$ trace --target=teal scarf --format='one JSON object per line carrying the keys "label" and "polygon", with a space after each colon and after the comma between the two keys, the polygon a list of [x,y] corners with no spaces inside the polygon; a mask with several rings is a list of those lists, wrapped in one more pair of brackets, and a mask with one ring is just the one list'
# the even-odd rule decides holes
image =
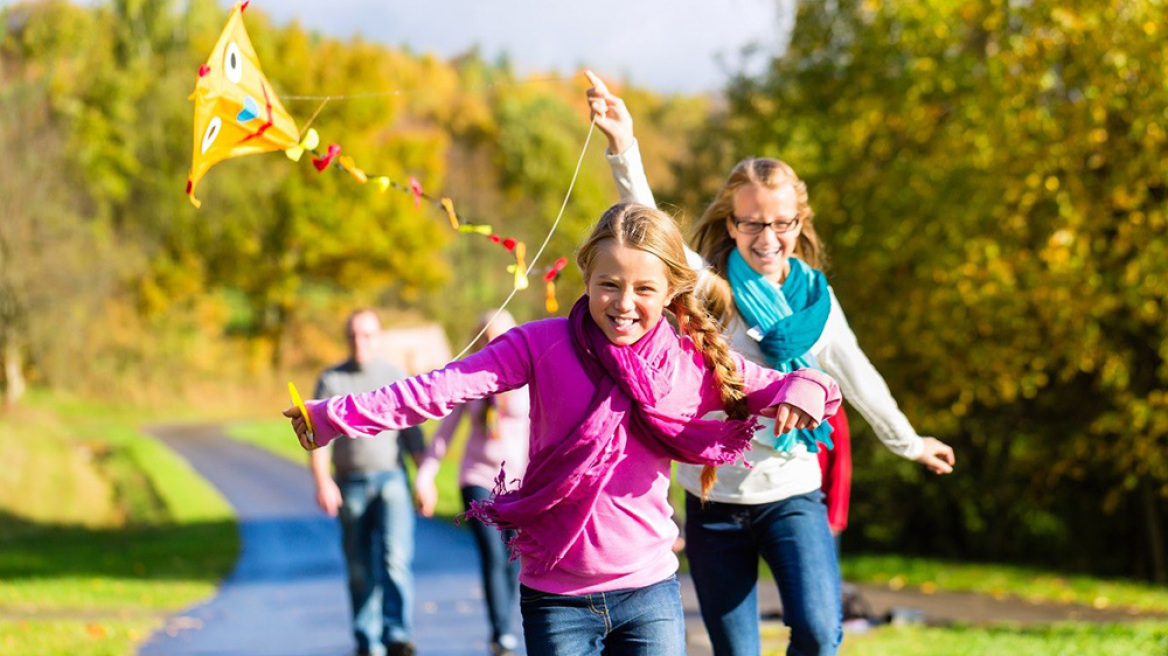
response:
{"label": "teal scarf", "polygon": [[[810,350],[822,334],[831,308],[829,291],[825,276],[797,258],[789,258],[790,272],[781,287],[767,280],[749,266],[735,248],[729,255],[727,266],[729,280],[738,312],[750,328],[748,332],[757,341],[770,367],[784,373],[799,368],[820,368]],[[830,423],[823,421],[814,429],[801,429],[776,437],[775,449],[788,453],[800,442],[811,452],[818,452],[820,441],[829,449],[833,447]]]}

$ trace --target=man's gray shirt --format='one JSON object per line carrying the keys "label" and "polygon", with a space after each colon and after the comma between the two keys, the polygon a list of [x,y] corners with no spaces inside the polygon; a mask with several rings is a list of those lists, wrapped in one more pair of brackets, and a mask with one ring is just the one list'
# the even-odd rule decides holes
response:
{"label": "man's gray shirt", "polygon": [[[419,428],[412,427],[401,431],[384,431],[373,437],[352,439],[342,437],[331,441],[333,467],[338,477],[354,474],[400,469],[402,448],[416,453],[423,450],[423,434]],[[322,373],[316,387],[315,398],[321,399],[333,396],[362,393],[371,391],[407,377],[403,370],[383,360],[378,359],[362,364],[349,360],[333,367]]]}

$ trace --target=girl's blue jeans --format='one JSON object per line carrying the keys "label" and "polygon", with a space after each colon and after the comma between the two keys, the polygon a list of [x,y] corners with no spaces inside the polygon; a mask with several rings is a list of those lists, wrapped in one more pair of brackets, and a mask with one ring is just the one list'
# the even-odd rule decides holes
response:
{"label": "girl's blue jeans", "polygon": [[519,588],[527,655],[535,656],[685,656],[684,620],[679,584],[675,575],[661,582],[640,588],[581,595],[561,595],[541,592],[525,586]]}

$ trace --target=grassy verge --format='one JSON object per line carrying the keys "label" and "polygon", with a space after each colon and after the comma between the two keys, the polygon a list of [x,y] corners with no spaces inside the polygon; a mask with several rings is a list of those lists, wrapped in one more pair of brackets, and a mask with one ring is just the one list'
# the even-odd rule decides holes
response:
{"label": "grassy verge", "polygon": [[[1168,652],[1168,623],[1146,622],[1120,625],[1063,624],[1041,627],[1025,628],[1006,626],[984,628],[959,627],[947,628],[913,627],[882,627],[863,634],[848,634],[839,652],[840,656],[996,656],[1002,654],[1025,654],[1029,656],[1161,656]],[[786,653],[786,629],[771,629],[764,632],[763,656],[781,656]]]}
{"label": "grassy verge", "polygon": [[126,654],[162,622],[164,615],[208,597],[235,561],[239,545],[234,519],[226,502],[182,460],[135,427],[151,418],[148,411],[33,393],[22,408],[0,415],[0,433],[19,438],[6,441],[5,453],[11,464],[0,476],[0,652],[16,654]]}
{"label": "grassy verge", "polygon": [[262,420],[249,420],[233,422],[225,426],[225,432],[229,437],[267,450],[298,464],[307,465],[308,455],[299,444],[287,420],[266,419]]}
{"label": "grassy verge", "polygon": [[[1023,627],[1007,624],[989,627],[880,626],[860,634],[847,634],[840,656],[906,656],[942,654],[949,656],[987,656],[999,654],[1025,654],[1035,656],[1097,655],[1102,656],[1162,656],[1168,653],[1168,621],[1149,621],[1106,625],[1066,623],[1037,627]],[[1070,603],[1104,607],[1118,607],[1168,613],[1168,589],[1138,583],[1073,576],[1009,565],[961,563],[941,560],[879,555],[844,556],[842,571],[848,581],[888,585],[892,589],[915,588],[924,592],[943,591],[973,592],[995,597],[1016,596],[1038,603]],[[778,656],[786,652],[787,632],[783,627],[763,626],[764,656]]]}
{"label": "grassy verge", "polygon": [[1069,576],[1031,568],[998,564],[976,564],[900,556],[870,555],[849,556],[845,554],[841,567],[844,579],[855,582],[884,584],[894,589],[908,587],[917,588],[926,593],[938,590],[974,592],[996,597],[1017,596],[1032,602],[1065,603],[1088,605],[1098,608],[1117,607],[1168,613],[1168,590],[1161,587],[1119,580],[1106,580],[1083,576]]}
{"label": "grassy verge", "polygon": [[133,647],[155,628],[157,620],[108,620],[87,622],[54,620],[22,620],[18,621],[0,621],[0,653],[17,655],[22,654],[50,655],[61,654],[83,654],[87,656],[124,656],[133,652]]}

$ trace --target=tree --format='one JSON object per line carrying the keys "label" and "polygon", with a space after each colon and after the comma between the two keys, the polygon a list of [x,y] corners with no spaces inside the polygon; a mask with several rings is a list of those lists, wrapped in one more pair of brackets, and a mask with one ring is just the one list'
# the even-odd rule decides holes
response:
{"label": "tree", "polygon": [[[791,48],[764,76],[738,78],[728,90],[729,108],[711,139],[731,142],[738,153],[773,154],[788,159],[809,183],[812,201],[835,262],[831,279],[850,315],[858,336],[921,431],[943,435],[957,446],[961,467],[976,474],[922,487],[891,486],[883,500],[923,494],[925,513],[898,518],[869,505],[872,542],[967,556],[1036,558],[1165,580],[1164,500],[1168,493],[1168,334],[1165,319],[1166,242],[1165,169],[1168,99],[1161,78],[1167,50],[1158,3],[1024,3],[935,0],[928,2],[802,4]],[[1132,550],[1117,548],[1116,535],[1141,536]],[[904,482],[916,486],[921,476],[904,468]],[[884,459],[861,448],[858,458]]]}
{"label": "tree", "polygon": [[64,139],[60,122],[54,119],[41,85],[17,82],[3,85],[0,95],[0,148],[7,155],[0,159],[0,197],[5,199],[4,217],[0,224],[0,357],[5,405],[16,405],[26,389],[26,374],[30,366],[38,367],[42,376],[54,382],[69,374],[51,364],[84,357],[77,340],[85,316],[90,316],[114,282],[114,267],[106,260],[108,239],[99,224],[87,221],[78,212],[80,200],[74,186],[76,179],[63,163]]}

